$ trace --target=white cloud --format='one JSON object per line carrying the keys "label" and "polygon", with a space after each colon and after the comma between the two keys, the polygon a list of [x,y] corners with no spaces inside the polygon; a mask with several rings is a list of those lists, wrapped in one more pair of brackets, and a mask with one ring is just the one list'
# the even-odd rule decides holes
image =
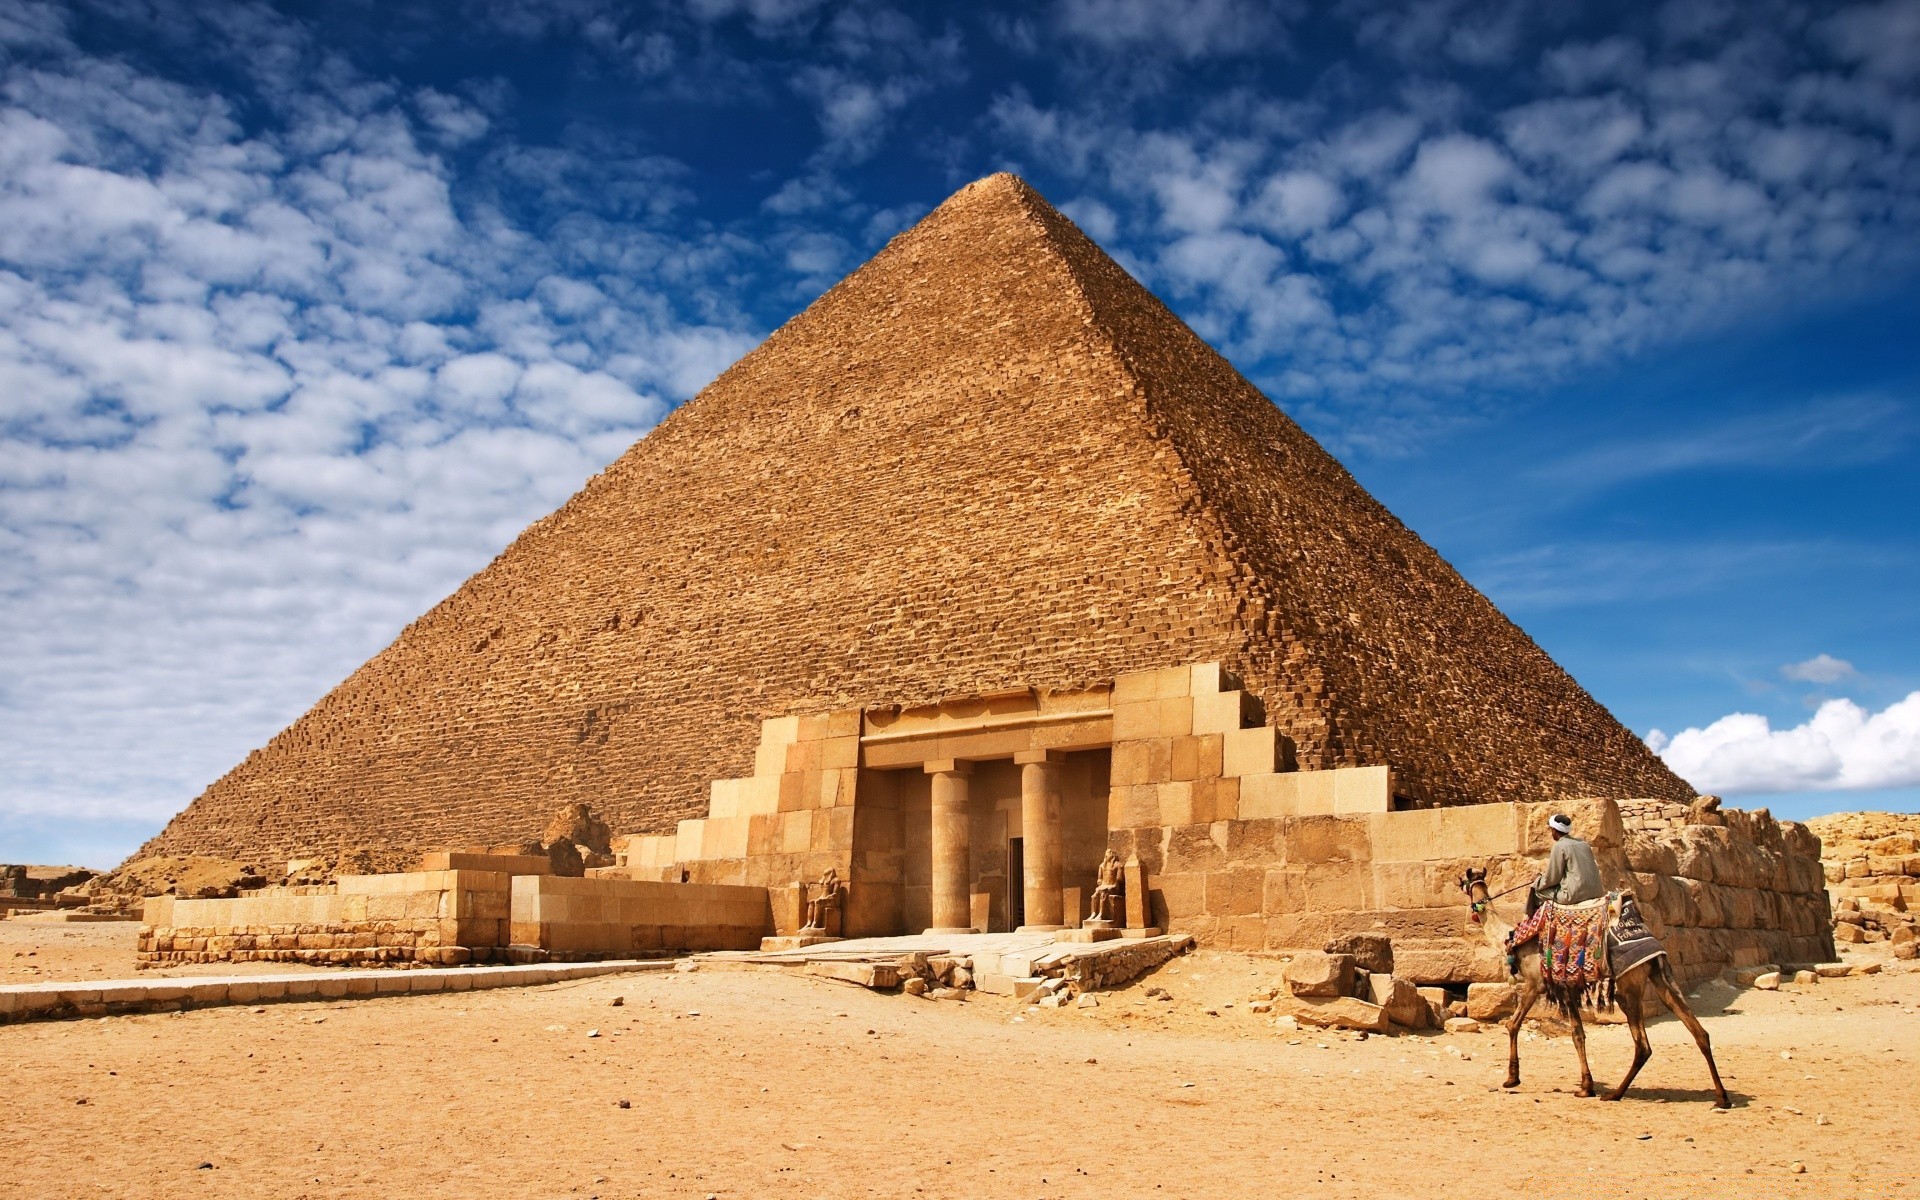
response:
{"label": "white cloud", "polygon": [[1857,671],[1850,662],[1822,653],[1810,659],[1796,663],[1784,665],[1780,668],[1780,674],[1790,680],[1819,684],[1831,684],[1857,676]]}
{"label": "white cloud", "polygon": [[[735,269],[750,248],[734,237],[653,227],[686,199],[675,164],[637,156],[600,162],[568,149],[518,147],[464,100],[367,81],[339,62],[262,82],[287,119],[240,122],[226,97],[75,51],[41,18],[33,62],[0,77],[0,398],[0,626],[0,829],[95,823],[101,844],[123,853],[567,495],[755,340],[706,280]],[[482,145],[486,168],[526,181],[562,215],[536,237],[487,204],[456,204],[452,167],[430,146]],[[303,52],[299,27],[262,10],[244,28],[243,64]],[[0,35],[19,45],[37,7],[0,14]],[[713,295],[707,321],[679,317],[670,296]],[[328,81],[294,93],[294,75]],[[592,207],[611,195],[618,221]]]}
{"label": "white cloud", "polygon": [[[1474,7],[1443,0],[1408,7],[1357,0],[1341,8],[1365,44],[1442,76],[1338,101],[1316,95],[1296,104],[1241,90],[1186,118],[1136,113],[1107,97],[1040,104],[1017,88],[998,96],[989,115],[994,135],[1126,218],[1132,261],[1184,300],[1182,314],[1288,400],[1340,449],[1410,450],[1461,409],[1674,339],[1723,328],[1753,313],[1811,304],[1920,268],[1920,100],[1905,69],[1910,1],[1849,7],[1796,44],[1780,32],[1794,15],[1767,7],[1697,6],[1594,42],[1558,42],[1559,30],[1533,6]],[[1312,276],[1331,316],[1309,338],[1278,330],[1262,311],[1271,295],[1247,282],[1266,267],[1203,251],[1197,235],[1215,247],[1238,235],[1269,240],[1287,255],[1293,273]],[[1505,64],[1502,88],[1470,87],[1443,77],[1447,58]],[[1125,30],[1131,9],[1108,17]]]}
{"label": "white cloud", "polygon": [[1689,728],[1670,736],[1654,729],[1646,742],[1677,773],[1703,792],[1740,794],[1819,790],[1883,789],[1920,785],[1920,691],[1877,713],[1869,713],[1849,699],[1835,699],[1822,704],[1810,721],[1789,729],[1773,730],[1764,715],[1733,713],[1703,728]]}

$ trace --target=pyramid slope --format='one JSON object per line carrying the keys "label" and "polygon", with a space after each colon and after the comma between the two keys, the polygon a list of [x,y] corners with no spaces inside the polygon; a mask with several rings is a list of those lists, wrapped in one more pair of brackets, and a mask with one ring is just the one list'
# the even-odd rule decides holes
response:
{"label": "pyramid slope", "polygon": [[[775,333],[261,749],[204,792],[140,853],[207,851],[266,858],[355,845],[426,847],[533,837],[558,803],[584,800],[621,831],[659,830],[704,811],[707,781],[749,773],[760,719],[801,709],[922,702],[1016,686],[1080,687],[1134,670],[1212,659],[1236,664],[1316,764],[1393,761],[1438,801],[1579,793],[1687,795],[1690,791],[1262,396],[1022,182],[999,175],[966,187]],[[1499,658],[1462,664],[1482,647]]]}
{"label": "pyramid slope", "polygon": [[1162,304],[1063,218],[1054,233],[1111,344],[1145,394],[1154,420],[1177,448],[1211,514],[1223,524],[1242,580],[1250,635],[1240,671],[1301,749],[1303,764],[1325,768],[1390,763],[1404,788],[1428,802],[1527,801],[1579,795],[1689,799],[1694,791],[1448,563],[1361,487],[1350,473]]}

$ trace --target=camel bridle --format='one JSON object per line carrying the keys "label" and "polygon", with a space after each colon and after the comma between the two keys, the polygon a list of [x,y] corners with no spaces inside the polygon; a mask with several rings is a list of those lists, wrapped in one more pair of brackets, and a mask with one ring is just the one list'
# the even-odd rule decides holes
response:
{"label": "camel bridle", "polygon": [[[1483,921],[1492,901],[1521,890],[1530,885],[1524,882],[1497,894],[1488,894],[1485,870],[1469,869],[1459,882],[1460,889],[1468,896],[1470,903],[1470,920],[1477,924]],[[1475,896],[1476,888],[1482,894]]]}

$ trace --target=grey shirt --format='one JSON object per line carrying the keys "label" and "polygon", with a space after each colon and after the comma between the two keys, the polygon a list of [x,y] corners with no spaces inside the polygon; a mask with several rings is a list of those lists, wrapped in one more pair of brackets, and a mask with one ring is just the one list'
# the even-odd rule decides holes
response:
{"label": "grey shirt", "polygon": [[1558,838],[1553,844],[1545,870],[1536,885],[1536,891],[1541,897],[1562,904],[1574,904],[1599,898],[1605,893],[1599,870],[1590,845],[1581,839],[1569,835]]}

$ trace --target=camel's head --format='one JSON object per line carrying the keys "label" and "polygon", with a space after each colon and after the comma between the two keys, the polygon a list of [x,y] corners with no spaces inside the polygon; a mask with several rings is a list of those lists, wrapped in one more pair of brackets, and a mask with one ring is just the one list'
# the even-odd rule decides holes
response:
{"label": "camel's head", "polygon": [[1472,919],[1476,924],[1481,921],[1488,905],[1489,895],[1486,883],[1487,871],[1482,868],[1468,868],[1458,882],[1459,889],[1469,898]]}

